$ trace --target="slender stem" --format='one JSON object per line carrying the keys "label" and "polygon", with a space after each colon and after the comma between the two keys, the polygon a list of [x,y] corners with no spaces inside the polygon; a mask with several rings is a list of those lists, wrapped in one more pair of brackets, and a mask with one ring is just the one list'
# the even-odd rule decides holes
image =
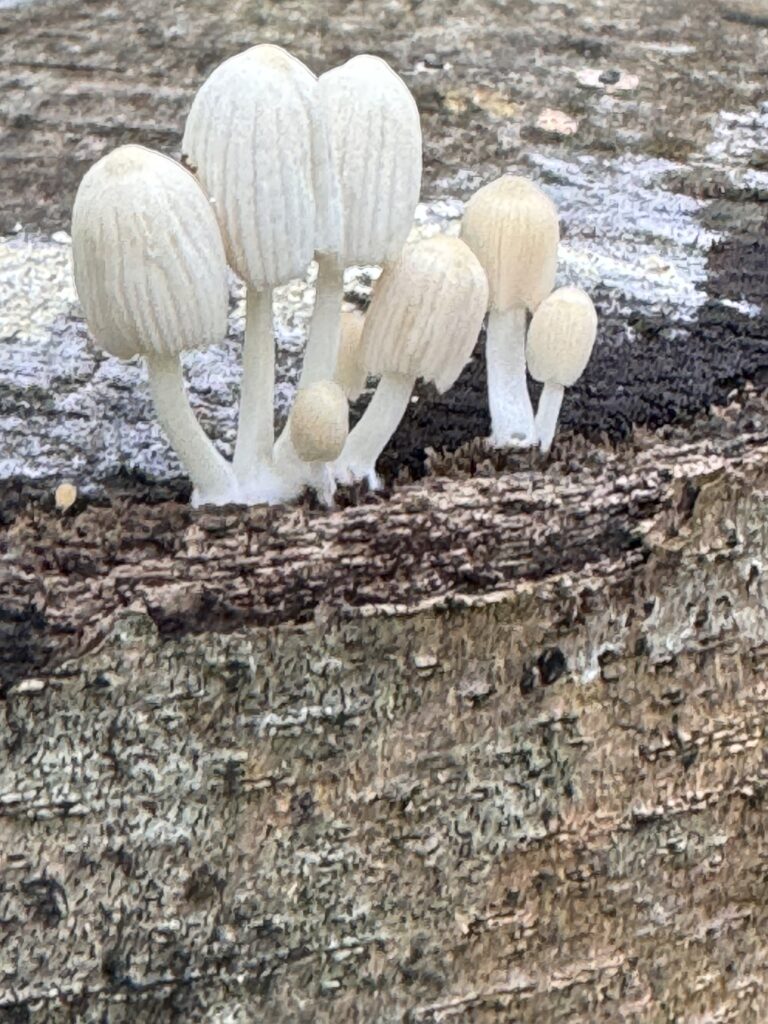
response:
{"label": "slender stem", "polygon": [[375,471],[376,461],[397,428],[408,406],[415,382],[413,377],[390,373],[383,375],[373,396],[363,415],[349,435],[341,455],[336,463],[335,476],[342,482],[349,482],[353,480],[367,478],[372,490],[380,486]]}
{"label": "slender stem", "polygon": [[274,421],[273,417],[275,366],[275,350],[272,321],[271,290],[256,290],[249,286],[246,295],[246,321],[242,365],[242,382],[237,436],[233,464],[237,479],[242,481],[271,459],[274,440]]}
{"label": "slender stem", "polygon": [[193,496],[193,504],[223,504],[236,499],[235,479],[231,465],[221,456],[201,427],[190,405],[185,388],[182,367],[178,356],[153,354],[146,357],[150,388],[160,424],[194,485],[196,492]]}
{"label": "slender stem", "polygon": [[504,311],[491,310],[488,322],[486,347],[489,405],[492,425],[491,442],[495,447],[520,446],[532,446],[535,442],[534,417],[527,385],[525,355],[526,312],[523,306]]}
{"label": "slender stem", "polygon": [[334,379],[340,336],[341,307],[343,298],[343,268],[336,255],[316,254],[318,267],[316,286],[316,299],[306,346],[299,387],[302,388],[322,380]]}
{"label": "slender stem", "polygon": [[564,394],[564,388],[560,385],[553,383],[545,383],[541,394],[535,419],[536,433],[541,450],[545,455],[550,450],[556,429],[560,410]]}

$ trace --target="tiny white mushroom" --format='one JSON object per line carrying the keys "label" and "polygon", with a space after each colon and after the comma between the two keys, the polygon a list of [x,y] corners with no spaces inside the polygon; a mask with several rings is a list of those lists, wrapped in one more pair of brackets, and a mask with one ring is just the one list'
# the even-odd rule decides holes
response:
{"label": "tiny white mushroom", "polygon": [[377,284],[362,332],[362,361],[370,373],[382,377],[367,409],[350,434],[336,468],[337,478],[343,482],[366,477],[372,489],[379,486],[374,464],[397,427],[407,407],[416,380],[420,377],[433,382],[440,393],[453,385],[473,350],[488,303],[488,286],[484,271],[470,249],[461,240],[438,235],[405,246],[398,260],[386,266]]}
{"label": "tiny white mushroom", "polygon": [[264,43],[227,59],[215,69],[197,93],[187,118],[182,147],[184,156],[210,196],[220,224],[230,265],[247,284],[246,323],[241,400],[234,464],[239,481],[250,488],[252,500],[280,500],[280,483],[271,472],[274,438],[274,384],[275,362],[271,301],[271,289],[304,274],[318,242],[329,249],[338,244],[338,220],[335,184],[330,166],[329,147],[319,113],[316,77],[303,63],[279,47]]}
{"label": "tiny white mushroom", "polygon": [[480,189],[468,202],[464,215],[461,236],[477,256],[489,277],[490,309],[487,332],[486,353],[489,402],[492,425],[491,442],[498,447],[517,445],[527,446],[535,443],[534,417],[526,382],[525,337],[527,311],[534,311],[554,286],[559,232],[557,212],[553,203],[535,184],[523,178],[503,176]]}
{"label": "tiny white mushroom", "polygon": [[348,412],[347,401],[341,388],[334,381],[320,381],[298,391],[292,410],[290,430],[294,448],[300,459],[307,462],[331,462],[340,455],[348,434]]}
{"label": "tiny white mushroom", "polygon": [[233,470],[205,435],[188,402],[179,355],[182,350],[220,343],[226,334],[228,299],[225,255],[216,217],[194,177],[172,159],[134,144],[115,149],[89,169],[78,188],[72,215],[72,245],[75,282],[92,337],[101,348],[124,360],[141,353],[147,362],[150,387],[161,424],[195,486],[194,503],[224,503],[236,497]]}
{"label": "tiny white mushroom", "polygon": [[293,450],[298,458],[309,465],[310,482],[326,503],[330,503],[335,489],[335,479],[330,465],[340,456],[348,435],[348,410],[347,399],[339,385],[332,381],[320,381],[299,390],[292,408],[289,428]]}
{"label": "tiny white mushroom", "polygon": [[538,442],[544,454],[549,451],[554,436],[565,387],[571,387],[582,374],[589,360],[596,337],[597,315],[590,297],[581,289],[574,287],[564,287],[555,291],[543,301],[534,314],[528,331],[527,348],[528,367],[533,378],[544,384],[535,420]]}
{"label": "tiny white mushroom", "polygon": [[54,493],[54,502],[57,510],[63,512],[68,510],[75,502],[78,496],[78,492],[76,486],[66,480],[57,486]]}
{"label": "tiny white mushroom", "polygon": [[383,264],[397,257],[411,229],[420,190],[422,163],[420,118],[415,102],[405,83],[384,60],[364,53],[323,74],[319,80],[320,109],[330,145],[332,167],[338,185],[340,202],[340,237],[334,246],[320,239],[316,245],[318,266],[317,297],[301,377],[301,386],[333,375],[339,341],[344,266],[352,265]]}

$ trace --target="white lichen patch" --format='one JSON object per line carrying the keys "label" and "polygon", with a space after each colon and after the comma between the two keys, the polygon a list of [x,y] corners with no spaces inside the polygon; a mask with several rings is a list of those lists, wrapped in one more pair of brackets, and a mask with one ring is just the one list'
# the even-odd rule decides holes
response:
{"label": "white lichen patch", "polygon": [[71,268],[71,250],[69,236],[58,231],[51,239],[29,239],[21,234],[0,239],[0,338],[17,337],[44,342],[49,338],[51,326],[60,315],[67,315],[77,302]]}
{"label": "white lichen patch", "polygon": [[[751,162],[757,154],[764,153],[768,147],[768,101],[756,110],[730,111],[722,111],[714,122],[711,139],[698,158],[694,158],[695,162],[710,163],[721,172],[727,173],[733,182],[739,182],[745,174],[748,178],[752,175]],[[758,180],[765,181],[767,176],[760,175]]]}
{"label": "white lichen patch", "polygon": [[708,297],[705,289],[707,252],[719,235],[702,227],[699,216],[705,202],[669,191],[663,184],[665,176],[678,165],[666,160],[641,158],[627,155],[613,161],[585,155],[569,160],[534,154],[530,158],[543,175],[544,186],[557,205],[566,238],[560,246],[559,283],[579,285],[589,290],[599,284],[636,307],[666,312],[678,321],[690,320]]}
{"label": "white lichen patch", "polygon": [[724,299],[720,301],[720,305],[734,310],[743,315],[751,318],[755,318],[762,315],[762,308],[756,304],[743,300],[736,300]]}

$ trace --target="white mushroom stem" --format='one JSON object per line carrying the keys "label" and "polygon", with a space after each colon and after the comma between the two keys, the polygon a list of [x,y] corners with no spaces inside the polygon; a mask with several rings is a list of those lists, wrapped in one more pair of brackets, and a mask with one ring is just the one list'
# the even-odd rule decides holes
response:
{"label": "white mushroom stem", "polygon": [[316,284],[316,299],[303,361],[299,387],[304,388],[319,381],[333,378],[339,348],[344,269],[336,255],[316,254],[318,266]]}
{"label": "white mushroom stem", "polygon": [[491,310],[489,314],[486,347],[486,356],[490,413],[492,425],[491,442],[495,447],[530,446],[535,443],[534,416],[527,385],[525,352],[526,310],[524,306],[517,306],[505,311]]}
{"label": "white mushroom stem", "polygon": [[375,465],[381,453],[396,430],[408,406],[415,383],[414,377],[395,373],[384,373],[371,400],[362,417],[350,433],[341,455],[337,461],[335,471],[336,478],[343,483],[366,478],[371,489],[376,489],[381,485],[375,471]]}
{"label": "white mushroom stem", "polygon": [[556,429],[561,406],[564,394],[564,387],[555,383],[545,383],[539,401],[535,421],[536,436],[542,452],[546,454],[550,450]]}
{"label": "white mushroom stem", "polygon": [[242,482],[271,459],[274,442],[273,405],[274,401],[275,356],[270,289],[257,290],[249,286],[246,295],[246,319],[242,366],[242,378],[238,428],[233,463],[237,479]]}
{"label": "white mushroom stem", "polygon": [[235,481],[232,467],[219,453],[200,425],[189,403],[185,387],[181,363],[178,355],[146,354],[150,389],[160,424],[194,485],[193,504],[225,504],[235,498]]}
{"label": "white mushroom stem", "polygon": [[332,464],[316,462],[308,464],[311,475],[311,485],[313,486],[319,500],[325,507],[332,508],[337,486]]}

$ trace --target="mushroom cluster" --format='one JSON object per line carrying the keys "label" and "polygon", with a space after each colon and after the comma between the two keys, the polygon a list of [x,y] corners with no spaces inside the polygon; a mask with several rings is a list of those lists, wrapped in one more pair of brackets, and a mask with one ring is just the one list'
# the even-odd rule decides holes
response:
{"label": "mushroom cluster", "polygon": [[[554,289],[559,239],[559,225],[556,207],[540,188],[526,179],[505,175],[478,190],[467,204],[462,225],[462,237],[476,255],[489,278],[490,299],[486,349],[489,406],[492,422],[491,443],[496,447],[529,447],[538,444],[545,455],[551,447],[565,387],[575,383],[587,365],[596,336],[597,316],[589,296],[579,288]],[[526,365],[532,377],[544,385],[535,418],[527,386]],[[533,314],[528,327],[528,313]]]}
{"label": "mushroom cluster", "polygon": [[[452,386],[471,354],[488,307],[489,396],[495,444],[551,442],[564,389],[582,370],[594,339],[594,310],[568,288],[552,294],[559,227],[553,205],[530,183],[507,177],[479,191],[468,205],[461,239],[439,236],[407,243],[421,189],[421,129],[416,103],[400,77],[380,58],[361,54],[318,78],[300,61],[275,45],[261,44],[228,59],[214,70],[195,96],[184,130],[181,163],[137,145],[122,146],[100,160],[84,175],[74,203],[72,229],[75,282],[94,342],[120,359],[143,355],[159,420],[194,485],[193,503],[271,503],[293,499],[309,486],[330,503],[337,482],[364,480],[377,487],[376,461],[403,416],[417,377],[432,381],[440,392]],[[227,329],[228,267],[246,283],[246,320],[237,436],[232,461],[224,458],[201,427],[186,397],[180,352],[221,342]],[[284,430],[274,437],[275,348],[272,318],[272,290],[304,274],[313,259],[317,265],[316,297],[297,393]],[[359,264],[383,267],[367,316],[342,312],[344,269]],[[528,366],[546,385],[535,421],[525,385],[526,311],[535,311],[528,335]],[[358,424],[348,433],[348,402],[361,393],[368,376],[380,376],[378,387]]]}

